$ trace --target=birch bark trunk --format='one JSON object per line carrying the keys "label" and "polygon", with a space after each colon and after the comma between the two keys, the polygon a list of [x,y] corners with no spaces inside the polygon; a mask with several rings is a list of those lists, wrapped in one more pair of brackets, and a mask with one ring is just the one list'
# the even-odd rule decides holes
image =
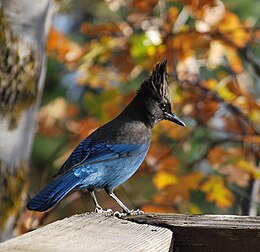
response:
{"label": "birch bark trunk", "polygon": [[19,213],[23,210],[27,196],[28,184],[28,169],[34,135],[35,121],[35,116],[41,96],[44,84],[46,68],[45,45],[46,38],[52,19],[53,14],[57,8],[57,1],[49,0],[30,1],[28,0],[0,0],[0,241],[6,240],[13,235]]}

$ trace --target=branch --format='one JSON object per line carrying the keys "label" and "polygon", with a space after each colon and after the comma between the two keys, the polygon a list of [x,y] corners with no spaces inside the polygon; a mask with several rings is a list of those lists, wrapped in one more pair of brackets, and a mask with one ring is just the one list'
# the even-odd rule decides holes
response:
{"label": "branch", "polygon": [[209,97],[213,100],[224,105],[230,112],[240,118],[249,126],[253,129],[255,134],[258,135],[260,135],[260,131],[256,125],[240,110],[240,108],[226,101],[221,97],[214,91],[200,85],[200,83],[199,83],[196,85],[186,80],[181,82],[183,83],[183,87],[188,90],[192,90],[202,97]]}

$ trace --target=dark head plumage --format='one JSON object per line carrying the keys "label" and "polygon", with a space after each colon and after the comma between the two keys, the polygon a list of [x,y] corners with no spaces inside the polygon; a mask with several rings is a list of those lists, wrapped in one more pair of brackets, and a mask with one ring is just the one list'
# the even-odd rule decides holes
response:
{"label": "dark head plumage", "polygon": [[180,120],[177,116],[172,113],[172,103],[169,89],[167,71],[166,67],[168,62],[165,60],[157,63],[152,72],[149,78],[143,82],[137,92],[137,98],[142,100],[145,107],[145,113],[147,120],[148,118],[149,125],[153,126],[161,120],[165,119],[176,123],[185,127],[185,123]]}
{"label": "dark head plumage", "polygon": [[156,100],[160,100],[163,98],[167,99],[167,100],[171,101],[171,100],[168,83],[167,69],[166,68],[167,64],[167,60],[163,60],[165,61],[159,62],[157,63],[152,72],[149,78],[143,82],[137,92],[137,95],[147,97],[151,97],[155,99]]}

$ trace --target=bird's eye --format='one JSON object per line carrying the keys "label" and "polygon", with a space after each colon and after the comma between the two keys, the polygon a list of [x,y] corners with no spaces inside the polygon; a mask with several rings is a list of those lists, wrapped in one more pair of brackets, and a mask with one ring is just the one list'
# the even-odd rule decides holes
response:
{"label": "bird's eye", "polygon": [[160,104],[160,108],[164,113],[167,109],[167,105],[165,103],[161,103],[163,104]]}

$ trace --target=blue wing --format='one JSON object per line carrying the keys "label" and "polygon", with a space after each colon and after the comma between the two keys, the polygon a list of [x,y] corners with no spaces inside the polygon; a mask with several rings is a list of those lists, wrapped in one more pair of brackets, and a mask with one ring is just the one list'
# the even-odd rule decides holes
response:
{"label": "blue wing", "polygon": [[147,147],[149,147],[149,143],[141,144],[114,144],[97,142],[93,142],[91,138],[86,138],[78,145],[65,162],[62,166],[60,170],[57,174],[58,175],[62,174],[67,171],[79,166],[84,163],[84,165],[92,164],[125,157],[137,155],[147,151]]}
{"label": "blue wing", "polygon": [[59,177],[54,181],[46,187],[38,194],[35,196],[28,202],[27,207],[29,210],[33,210],[43,212],[48,210],[58,203],[64,196],[76,187],[81,180],[79,177],[75,176],[73,172],[70,171],[65,174]]}
{"label": "blue wing", "polygon": [[[143,144],[114,144],[93,142],[90,138],[86,138],[75,149],[61,168],[57,175],[61,175],[56,180],[46,187],[28,203],[27,208],[31,210],[42,211],[46,211],[51,208],[61,200],[68,193],[75,188],[84,188],[95,184],[99,188],[105,184],[109,185],[112,189],[123,182],[133,174],[139,166],[146,154],[149,147],[149,143]],[[98,163],[106,162],[113,164],[118,164],[117,159],[123,161],[120,166],[114,165],[113,176],[109,176],[109,171],[103,179],[102,175],[97,177],[99,168],[103,166]],[[122,173],[122,169],[121,165],[125,163],[126,160],[130,161],[132,169],[127,169],[127,171]],[[94,174],[94,178],[90,176]],[[131,157],[136,156],[138,157],[131,158]],[[88,180],[84,179],[88,178]]]}

